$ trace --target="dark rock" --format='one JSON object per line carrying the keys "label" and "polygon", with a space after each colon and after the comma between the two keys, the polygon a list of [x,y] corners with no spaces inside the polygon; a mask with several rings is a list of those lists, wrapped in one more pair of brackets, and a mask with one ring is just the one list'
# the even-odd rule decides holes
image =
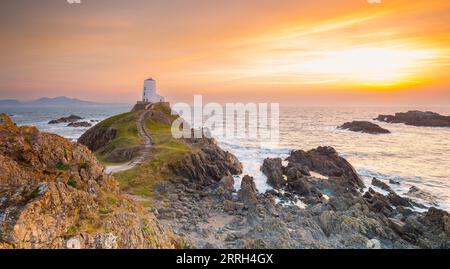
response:
{"label": "dark rock", "polygon": [[94,127],[85,132],[78,140],[78,142],[86,146],[92,151],[94,152],[103,147],[116,138],[117,134],[117,129],[116,129],[112,127],[100,126],[98,125]]}
{"label": "dark rock", "polygon": [[373,178],[371,184],[372,182],[372,185],[380,188],[386,191],[391,191],[391,188],[385,183],[380,180],[376,179],[378,178]]}
{"label": "dark rock", "polygon": [[318,197],[322,197],[322,193],[312,184],[308,181],[306,176],[296,167],[292,167],[287,171],[287,175],[288,189],[291,190],[300,195],[308,195],[313,194],[313,195]]}
{"label": "dark rock", "polygon": [[266,159],[265,159],[261,168],[261,170],[267,177],[267,183],[273,187],[277,189],[283,188],[286,184],[286,182],[284,179],[283,174],[282,159],[280,158],[268,158]]}
{"label": "dark rock", "polygon": [[379,125],[366,121],[354,121],[352,122],[347,122],[337,128],[342,129],[344,129],[349,130],[355,132],[360,132],[372,134],[385,134],[390,133],[390,131],[379,126]]}
{"label": "dark rock", "polygon": [[323,175],[342,178],[341,182],[349,187],[358,188],[363,188],[364,184],[350,163],[343,158],[339,156],[335,149],[331,147],[319,147],[317,148],[306,152],[302,150],[293,151],[287,159],[289,163],[294,163],[308,167],[309,170],[317,172]]}
{"label": "dark rock", "polygon": [[68,124],[67,126],[70,127],[91,127],[92,125],[91,123],[84,121],[82,122],[73,122]]}
{"label": "dark rock", "polygon": [[207,184],[216,182],[221,180],[224,176],[237,175],[242,173],[242,165],[238,159],[232,154],[221,149],[213,139],[200,139],[202,140],[191,141],[191,145],[199,151],[188,152],[182,160],[169,164],[169,167],[176,175],[184,177],[194,182],[198,182]]}
{"label": "dark rock", "polygon": [[381,213],[385,215],[386,216],[392,216],[394,211],[388,198],[377,192],[375,192],[372,188],[368,188],[370,189],[363,195],[363,197],[366,201],[368,203],[369,207],[372,211]]}
{"label": "dark rock", "polygon": [[393,185],[400,185],[400,182],[392,179],[389,179],[389,183]]}
{"label": "dark rock", "polygon": [[450,116],[444,116],[437,113],[431,112],[413,111],[409,111],[405,113],[397,113],[394,115],[379,115],[375,120],[391,123],[403,123],[407,125],[429,127],[450,127]]}
{"label": "dark rock", "polygon": [[67,117],[63,117],[56,120],[52,120],[47,124],[51,124],[68,123],[72,123],[82,119],[84,118],[75,115],[71,115]]}
{"label": "dark rock", "polygon": [[387,197],[392,205],[396,206],[411,207],[412,207],[412,205],[411,200],[400,196],[393,191],[391,190],[387,196]]}
{"label": "dark rock", "polygon": [[257,194],[257,190],[253,178],[247,175],[245,175],[242,180],[240,189],[238,192],[238,196],[240,201],[252,211],[256,210],[257,205],[258,203]]}

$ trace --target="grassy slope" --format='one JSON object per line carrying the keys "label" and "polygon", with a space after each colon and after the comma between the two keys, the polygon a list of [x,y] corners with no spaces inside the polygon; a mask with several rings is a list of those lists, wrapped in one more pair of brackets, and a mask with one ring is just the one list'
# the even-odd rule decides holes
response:
{"label": "grassy slope", "polygon": [[116,138],[104,147],[100,149],[95,152],[96,157],[105,165],[109,165],[118,164],[107,161],[109,154],[115,150],[136,147],[140,146],[143,142],[142,138],[139,135],[137,128],[136,122],[139,116],[139,112],[128,112],[111,117],[99,123],[97,126],[102,127],[112,127],[116,128],[118,132]]}
{"label": "grassy slope", "polygon": [[[181,159],[187,153],[193,152],[195,149],[192,148],[182,140],[174,139],[171,134],[171,125],[148,117],[146,120],[146,127],[153,140],[152,154],[153,158],[146,163],[137,166],[129,170],[114,174],[115,178],[120,182],[121,188],[136,195],[147,196],[154,195],[152,190],[156,182],[177,177],[168,169],[168,165]],[[155,113],[169,117],[171,121],[176,118],[170,114],[170,109],[163,106],[156,106],[153,108]]]}

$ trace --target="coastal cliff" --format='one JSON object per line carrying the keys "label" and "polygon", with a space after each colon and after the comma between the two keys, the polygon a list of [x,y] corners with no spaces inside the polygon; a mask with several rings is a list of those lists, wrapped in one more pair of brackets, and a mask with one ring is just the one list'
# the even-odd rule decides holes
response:
{"label": "coastal cliff", "polygon": [[159,223],[155,217],[141,206],[128,198],[121,192],[115,179],[104,173],[104,167],[86,147],[80,144],[71,142],[57,135],[39,132],[35,127],[17,127],[6,114],[0,114],[0,191],[0,248],[64,248],[68,247],[83,248],[170,248],[179,247],[184,243],[168,229]]}

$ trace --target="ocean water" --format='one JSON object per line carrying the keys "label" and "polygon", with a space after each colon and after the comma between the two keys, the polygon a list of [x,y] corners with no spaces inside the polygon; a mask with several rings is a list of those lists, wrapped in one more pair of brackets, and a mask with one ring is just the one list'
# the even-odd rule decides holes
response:
{"label": "ocean water", "polygon": [[130,111],[132,106],[131,105],[111,106],[100,106],[71,107],[61,106],[0,106],[0,112],[8,113],[17,125],[28,125],[37,127],[41,131],[46,132],[55,133],[71,140],[77,140],[88,128],[79,128],[67,127],[67,123],[55,124],[47,124],[51,120],[58,119],[62,117],[66,117],[73,114],[82,117],[84,121],[100,121],[114,115]]}
{"label": "ocean water", "polygon": [[[381,114],[390,114],[411,110],[430,110],[446,115],[450,115],[450,107],[344,107],[340,108],[332,107],[280,107],[280,140],[278,144],[262,145],[257,141],[246,139],[233,139],[219,138],[219,144],[225,149],[235,154],[244,165],[244,173],[253,176],[258,189],[261,193],[270,188],[266,183],[266,179],[259,168],[266,157],[287,157],[290,151],[298,149],[308,150],[321,146],[332,146],[355,167],[369,187],[372,177],[387,181],[391,179],[397,180],[401,184],[390,186],[400,194],[405,194],[411,186],[415,186],[430,194],[429,198],[417,201],[430,205],[434,203],[450,212],[450,128],[436,128],[408,126],[403,124],[391,124],[372,121],[390,130],[393,134],[381,135],[373,135],[340,130],[335,128],[347,121],[360,120],[371,120]],[[12,115],[13,120],[19,125],[34,125],[42,131],[56,133],[69,139],[75,140],[89,128],[69,128],[66,124],[48,125],[48,121],[73,114],[83,117],[87,120],[102,120],[113,115],[129,111],[131,106],[101,106],[97,107],[0,107],[0,112],[5,112]],[[236,184],[239,185],[239,177]]]}
{"label": "ocean water", "polygon": [[[331,107],[280,107],[280,143],[262,146],[258,141],[241,139],[233,140],[221,139],[221,146],[235,154],[244,163],[244,174],[249,174],[253,176],[258,190],[263,192],[270,188],[266,183],[266,178],[259,169],[263,161],[266,157],[277,157],[286,158],[293,149],[309,150],[321,146],[332,146],[345,158],[352,164],[368,186],[374,187],[370,185],[373,176],[388,183],[390,178],[401,183],[398,185],[389,185],[399,194],[406,194],[411,186],[415,186],[428,193],[430,197],[426,199],[414,199],[429,206],[434,205],[450,211],[450,128],[413,127],[402,124],[392,124],[373,121],[379,114],[390,114],[412,110],[434,111],[444,115],[450,115],[450,107],[345,107],[341,108]],[[366,120],[371,121],[393,132],[386,135],[374,135],[340,130],[335,127],[352,120]],[[377,191],[384,192],[375,187]]]}

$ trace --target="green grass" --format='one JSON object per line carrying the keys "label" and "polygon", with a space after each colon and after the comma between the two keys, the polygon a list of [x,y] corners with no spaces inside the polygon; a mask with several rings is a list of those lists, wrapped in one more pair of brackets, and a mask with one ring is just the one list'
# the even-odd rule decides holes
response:
{"label": "green grass", "polygon": [[157,122],[147,117],[145,124],[148,131],[151,135],[154,144],[152,148],[153,157],[151,161],[137,166],[129,170],[114,174],[115,178],[119,181],[121,188],[136,195],[145,196],[150,196],[154,195],[153,188],[156,183],[165,180],[176,177],[169,168],[169,165],[182,159],[186,154],[195,151],[190,146],[183,141],[175,139],[172,137],[170,125]]}
{"label": "green grass", "polygon": [[89,169],[89,164],[85,162],[85,163],[80,164],[80,168],[85,170]]}
{"label": "green grass", "polygon": [[70,169],[71,168],[67,165],[62,163],[63,162],[58,162],[55,166],[55,167],[57,170],[66,171]]}
{"label": "green grass", "polygon": [[67,183],[67,185],[68,185],[74,188],[77,188],[77,183],[75,179],[71,178],[70,178]]}
{"label": "green grass", "polygon": [[137,147],[141,145],[143,141],[139,134],[137,127],[137,122],[140,112],[128,112],[111,117],[99,123],[95,128],[107,128],[112,127],[116,129],[117,133],[116,138],[111,141],[105,146],[96,151],[95,154],[100,162],[106,165],[116,165],[124,163],[131,160],[125,160],[121,162],[114,162],[110,160],[110,157],[113,152]]}

